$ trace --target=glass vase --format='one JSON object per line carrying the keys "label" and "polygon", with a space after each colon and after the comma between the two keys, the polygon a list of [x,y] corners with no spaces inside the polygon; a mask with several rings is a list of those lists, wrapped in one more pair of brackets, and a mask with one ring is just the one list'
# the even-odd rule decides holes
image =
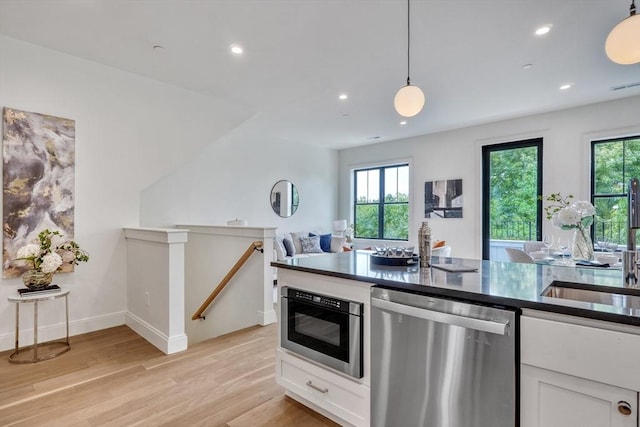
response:
{"label": "glass vase", "polygon": [[587,228],[579,227],[575,228],[572,242],[572,256],[574,260],[592,261],[594,258],[593,244],[592,243],[589,231]]}
{"label": "glass vase", "polygon": [[29,270],[24,272],[22,276],[23,282],[26,287],[30,289],[42,289],[46,287],[51,284],[53,277],[53,273],[45,273],[40,271],[34,270]]}

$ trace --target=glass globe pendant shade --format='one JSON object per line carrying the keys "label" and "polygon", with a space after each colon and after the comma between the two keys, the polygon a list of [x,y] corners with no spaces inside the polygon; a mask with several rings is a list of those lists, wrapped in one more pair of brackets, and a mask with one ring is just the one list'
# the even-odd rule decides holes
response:
{"label": "glass globe pendant shade", "polygon": [[610,60],[616,63],[626,65],[634,64],[640,62],[640,14],[633,14],[614,27],[606,39],[605,48],[606,53]]}
{"label": "glass globe pendant shade", "polygon": [[425,103],[425,97],[423,92],[419,87],[412,85],[406,85],[398,91],[394,99],[394,105],[396,110],[401,116],[408,117],[412,117],[420,113]]}

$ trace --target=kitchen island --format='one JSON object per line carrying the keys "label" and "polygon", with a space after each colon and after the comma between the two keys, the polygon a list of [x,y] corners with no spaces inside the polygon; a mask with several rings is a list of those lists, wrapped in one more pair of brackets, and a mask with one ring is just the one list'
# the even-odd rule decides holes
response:
{"label": "kitchen island", "polygon": [[[621,271],[601,268],[588,268],[495,262],[464,259],[433,258],[434,264],[444,264],[444,268],[464,266],[475,272],[448,272],[435,267],[425,269],[415,265],[404,267],[389,267],[373,264],[368,251],[356,251],[331,256],[300,259],[271,264],[279,269],[279,288],[292,287],[362,302],[364,309],[363,345],[364,375],[358,379],[348,378],[327,368],[328,382],[319,387],[322,393],[314,389],[304,391],[309,381],[316,386],[323,373],[321,365],[279,348],[278,380],[291,396],[345,425],[371,425],[370,411],[371,377],[371,335],[381,333],[371,329],[371,314],[370,287],[504,308],[516,311],[518,316],[512,332],[517,337],[520,351],[517,360],[519,402],[526,402],[517,409],[522,426],[579,425],[637,425],[637,397],[640,387],[640,307],[632,301],[637,292],[622,287]],[[588,298],[572,299],[540,295],[554,282],[563,286],[594,290],[615,288],[616,296],[600,300],[598,291]],[[336,412],[331,404],[325,406],[332,381],[338,382],[342,390],[352,391],[358,404],[348,404]],[[287,364],[293,364],[300,376],[308,367],[318,380],[304,380],[299,387],[287,374]],[[593,405],[584,400],[585,396],[605,404]],[[569,418],[563,410],[570,407],[576,409]],[[550,420],[562,420],[561,424],[553,424]],[[621,353],[634,355],[625,359]]]}

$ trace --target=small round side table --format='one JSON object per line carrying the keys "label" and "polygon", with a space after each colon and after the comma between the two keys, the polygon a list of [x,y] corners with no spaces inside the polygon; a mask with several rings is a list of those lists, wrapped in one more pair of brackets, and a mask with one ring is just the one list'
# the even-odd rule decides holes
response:
{"label": "small round side table", "polygon": [[[70,350],[69,337],[69,322],[68,299],[69,290],[62,288],[59,292],[45,293],[26,296],[8,297],[8,301],[16,304],[15,350],[9,357],[9,362],[21,364],[28,363],[33,363],[54,358]],[[51,341],[44,343],[38,343],[38,303],[42,301],[49,300],[59,299],[64,297],[66,317],[66,337],[64,341]],[[19,348],[19,311],[20,305],[30,303],[34,304],[34,318],[33,322],[34,338],[33,345]],[[38,348],[45,345],[56,348],[42,355],[38,355]],[[19,357],[25,355],[30,349],[32,353],[31,358]]]}

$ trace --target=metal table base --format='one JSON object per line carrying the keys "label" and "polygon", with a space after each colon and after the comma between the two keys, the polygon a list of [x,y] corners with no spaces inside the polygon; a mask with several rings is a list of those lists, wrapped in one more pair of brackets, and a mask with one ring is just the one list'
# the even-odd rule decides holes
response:
{"label": "metal table base", "polygon": [[[9,357],[9,362],[19,364],[33,363],[54,358],[70,350],[69,335],[69,321],[68,298],[69,290],[60,290],[60,292],[34,295],[21,297],[8,297],[8,301],[16,304],[15,348],[13,353]],[[55,340],[42,343],[38,343],[38,303],[42,301],[61,298],[64,297],[65,304],[66,326],[66,336],[64,340]],[[19,319],[20,305],[26,303],[34,303],[34,318],[33,322],[34,328],[34,332],[33,345],[23,347],[19,347]],[[38,355],[39,350],[45,347],[52,347],[46,353]],[[25,356],[31,353],[31,358],[25,358]]]}

